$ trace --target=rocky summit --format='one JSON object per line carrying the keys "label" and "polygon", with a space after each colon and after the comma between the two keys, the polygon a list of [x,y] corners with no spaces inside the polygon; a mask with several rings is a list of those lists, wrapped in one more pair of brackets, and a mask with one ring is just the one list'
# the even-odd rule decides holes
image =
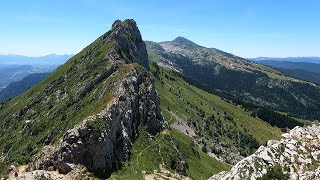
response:
{"label": "rocky summit", "polygon": [[313,124],[312,126],[306,127],[296,127],[288,133],[282,134],[282,140],[269,140],[266,146],[262,146],[253,154],[242,160],[238,163],[228,172],[222,172],[210,178],[212,180],[235,179],[258,179],[262,177],[270,177],[272,173],[276,172],[286,179],[301,179],[305,180],[320,179],[320,146],[319,148],[320,141],[320,124]]}
{"label": "rocky summit", "polygon": [[77,164],[81,164],[91,170],[107,170],[118,169],[121,165],[121,163],[129,160],[130,151],[133,138],[137,137],[137,129],[140,123],[147,124],[150,133],[155,134],[165,127],[165,124],[160,113],[153,80],[147,72],[137,66],[129,63],[139,63],[148,70],[150,69],[148,62],[146,48],[139,31],[134,20],[126,20],[124,21],[116,20],[112,26],[111,34],[103,38],[112,39],[117,43],[107,56],[107,60],[124,62],[130,64],[128,73],[116,83],[115,87],[111,90],[114,97],[103,110],[96,114],[85,118],[83,122],[68,130],[63,136],[60,143],[55,146],[47,146],[43,148],[42,154],[34,159],[32,164],[34,169],[44,169],[52,166],[57,168],[59,172],[64,174],[69,172]]}

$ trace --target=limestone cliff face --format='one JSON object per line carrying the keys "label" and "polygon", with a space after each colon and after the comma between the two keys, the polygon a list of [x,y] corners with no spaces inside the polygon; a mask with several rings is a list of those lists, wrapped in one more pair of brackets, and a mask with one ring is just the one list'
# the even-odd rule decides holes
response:
{"label": "limestone cliff face", "polygon": [[305,128],[301,127],[297,127],[293,129],[288,133],[283,134],[281,141],[272,140],[268,141],[267,146],[262,146],[252,155],[242,160],[238,163],[228,172],[222,172],[210,178],[211,180],[238,179],[251,179],[253,180],[266,174],[269,168],[276,167],[282,169],[284,175],[288,175],[290,179],[320,179],[320,124],[313,124],[313,125]]}

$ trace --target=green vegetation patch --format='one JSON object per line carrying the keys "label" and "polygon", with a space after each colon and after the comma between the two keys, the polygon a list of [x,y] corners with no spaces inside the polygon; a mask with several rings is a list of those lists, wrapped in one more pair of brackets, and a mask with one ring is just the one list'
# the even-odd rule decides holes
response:
{"label": "green vegetation patch", "polygon": [[[264,144],[271,139],[280,139],[281,131],[280,129],[251,116],[250,112],[246,111],[242,107],[215,95],[213,95],[194,86],[188,83],[176,72],[158,65],[151,59],[157,57],[149,54],[149,58],[151,61],[151,71],[154,75],[156,80],[156,89],[160,97],[160,107],[165,118],[171,125],[178,121],[187,122],[191,120],[202,126],[206,124],[203,122],[214,115],[215,120],[221,119],[221,124],[224,124],[232,125],[233,129],[240,133],[245,133],[252,136],[260,144]],[[205,126],[200,128],[205,131]],[[227,127],[224,128],[227,133]]]}
{"label": "green vegetation patch", "polygon": [[267,173],[262,176],[263,177],[258,177],[257,180],[288,180],[290,177],[290,175],[283,172],[282,168],[279,166],[273,166],[275,167],[270,167],[267,169]]}
{"label": "green vegetation patch", "polygon": [[5,158],[1,158],[0,174],[5,172],[7,167],[12,164],[27,164],[35,154],[45,145],[56,143],[61,136],[69,129],[81,122],[87,117],[98,113],[105,108],[113,98],[112,90],[118,81],[123,78],[132,70],[140,71],[142,69],[138,65],[109,61],[107,54],[110,48],[115,44],[111,41],[106,44],[101,37],[88,46],[61,66],[46,79],[22,94],[10,100],[0,104],[0,153]]}
{"label": "green vegetation patch", "polygon": [[191,138],[174,129],[172,129],[172,134],[177,143],[179,151],[180,151],[182,155],[186,160],[188,164],[188,168],[190,176],[194,179],[207,179],[213,175],[218,173],[222,171],[229,171],[231,168],[231,166],[225,163],[219,161],[209,156],[205,153],[198,147],[196,146]]}

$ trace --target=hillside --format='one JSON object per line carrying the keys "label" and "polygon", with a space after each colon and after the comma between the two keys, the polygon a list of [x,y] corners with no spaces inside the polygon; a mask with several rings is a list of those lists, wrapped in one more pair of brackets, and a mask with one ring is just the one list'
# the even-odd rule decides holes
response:
{"label": "hillside", "polygon": [[246,156],[254,152],[260,145],[265,143],[271,139],[276,139],[280,137],[280,129],[272,126],[259,119],[253,117],[241,107],[234,104],[230,101],[227,101],[220,97],[206,92],[188,83],[177,73],[169,69],[158,66],[155,62],[156,60],[152,53],[149,53],[149,59],[152,63],[151,69],[156,79],[156,88],[160,98],[160,108],[165,118],[173,129],[176,129],[193,139],[203,150],[225,162],[233,164],[237,162]]}
{"label": "hillside", "polygon": [[257,107],[261,107],[277,111],[285,112],[289,115],[301,118],[316,119],[320,119],[320,88],[314,84],[293,78],[285,75],[278,71],[263,65],[251,62],[228,53],[219,50],[202,47],[179,36],[176,40],[157,43],[148,41],[147,46],[148,52],[153,53],[157,57],[156,60],[159,65],[168,67],[182,74],[187,81],[203,89],[234,101],[242,105],[247,105],[248,108]]}
{"label": "hillside", "polygon": [[25,77],[31,74],[38,73],[49,73],[53,71],[57,66],[38,66],[26,65],[6,64],[1,64],[0,62],[0,90],[3,89],[10,84],[10,83],[19,81],[23,79]]}
{"label": "hillside", "polygon": [[[246,156],[251,154],[261,145],[265,144],[268,140],[280,138],[281,131],[278,127],[273,127],[259,119],[253,117],[241,107],[218,96],[206,92],[188,83],[177,73],[170,69],[157,65],[154,54],[149,53],[149,58],[151,71],[155,78],[156,84],[156,89],[160,98],[160,110],[171,128],[165,133],[170,133],[177,145],[177,149],[186,162],[189,176],[194,179],[207,179],[211,174],[215,174],[225,169],[229,169],[231,165],[218,162],[221,161],[234,164]],[[145,157],[135,155],[135,151],[138,155],[139,150],[134,150],[131,162],[127,164],[125,168],[113,174],[110,179],[141,178],[140,171],[150,172],[157,167],[150,160],[157,156],[162,156],[151,152],[169,151],[163,146],[160,140],[157,145],[153,142],[144,140],[145,144],[138,149],[148,148],[144,152]],[[160,170],[153,174],[152,178],[171,178],[183,179],[187,177],[178,178],[175,174],[165,173]],[[145,178],[151,177],[144,175]]]}
{"label": "hillside", "polygon": [[320,73],[311,72],[303,69],[289,69],[279,68],[275,68],[287,75],[293,77],[307,81],[314,83],[318,85],[320,85]]}
{"label": "hillside", "polygon": [[24,92],[29,88],[35,85],[46,78],[50,73],[33,73],[35,74],[31,74],[25,77],[21,80],[20,81],[11,83],[5,88],[1,91],[0,92],[0,102],[3,101],[7,100]]}
{"label": "hillside", "polygon": [[214,174],[230,169],[230,165],[221,162],[212,158],[205,153],[194,143],[193,139],[174,129],[170,129],[160,112],[159,100],[155,90],[155,82],[151,73],[145,46],[135,22],[131,20],[115,22],[110,30],[69,60],[50,75],[45,80],[18,96],[1,104],[0,109],[1,125],[0,150],[0,175],[12,177],[15,170],[19,172],[19,178],[33,179],[43,177],[52,179],[90,177],[100,178],[123,179],[131,178],[139,179],[162,176],[173,176],[179,179],[183,178],[206,179]]}
{"label": "hillside", "polygon": [[[158,52],[162,50],[157,43],[148,42],[148,51],[134,20],[116,20],[111,29],[61,66],[44,80],[18,96],[0,104],[0,133],[4,135],[0,137],[0,174],[12,177],[14,170],[19,172],[20,178],[33,179],[40,177],[55,179],[95,178],[126,179],[153,179],[157,178],[188,179],[206,179],[217,173],[230,170],[230,164],[236,164],[271,139],[279,139],[281,132],[288,128],[302,123],[283,114],[259,107],[253,109],[225,97],[212,94],[198,88],[199,84],[190,85],[190,78],[181,67],[167,61]],[[219,63],[246,73],[251,73],[256,70],[243,59],[216,49],[207,50],[221,55]],[[256,64],[262,72],[287,81],[296,81],[270,68]],[[180,37],[174,43],[189,47],[191,55],[199,46],[190,41]],[[203,52],[196,51],[200,65],[207,65],[209,69],[212,65],[203,60]],[[169,42],[164,42],[165,46],[175,49]],[[156,49],[150,50],[150,44]],[[231,64],[236,59],[237,64]],[[172,55],[181,57],[184,55]]]}
{"label": "hillside", "polygon": [[31,74],[34,68],[32,66],[26,65],[0,65],[0,88],[4,88],[12,82],[21,80],[21,79],[30,74]]}
{"label": "hillside", "polygon": [[266,146],[262,146],[252,155],[244,159],[238,163],[228,172],[223,172],[213,176],[210,180],[243,179],[258,179],[262,180],[275,179],[319,179],[320,177],[319,161],[320,155],[319,143],[320,143],[319,131],[320,127],[318,123],[305,128],[297,127],[282,135],[282,139],[278,141],[276,140],[269,140]]}
{"label": "hillside", "polygon": [[159,111],[157,97],[154,90],[153,80],[149,72],[144,69],[149,69],[146,49],[136,24],[132,19],[123,21],[117,21],[113,24],[112,29],[84,49],[59,68],[46,79],[19,96],[1,104],[0,111],[1,120],[0,124],[1,128],[0,147],[1,173],[5,173],[8,166],[12,164],[20,165],[32,162],[29,166],[29,170],[43,169],[48,170],[55,169],[64,174],[74,170],[85,168],[91,173],[103,168],[102,174],[107,175],[111,172],[121,167],[123,163],[129,160],[133,142],[138,136],[138,131],[144,129],[148,133],[156,135],[167,126]]}
{"label": "hillside", "polygon": [[256,62],[269,66],[278,70],[289,76],[293,77],[307,81],[315,83],[319,85],[320,83],[320,64],[315,63],[301,62],[282,61],[270,60],[262,60]]}

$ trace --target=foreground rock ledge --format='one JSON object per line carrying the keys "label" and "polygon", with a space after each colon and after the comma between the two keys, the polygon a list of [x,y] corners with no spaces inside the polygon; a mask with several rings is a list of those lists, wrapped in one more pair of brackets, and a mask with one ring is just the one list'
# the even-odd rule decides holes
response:
{"label": "foreground rock ledge", "polygon": [[274,167],[276,166],[282,168],[283,173],[289,175],[291,179],[307,180],[320,179],[320,124],[314,124],[307,127],[296,127],[288,133],[282,134],[282,138],[280,141],[274,140],[268,141],[267,146],[261,146],[255,153],[239,162],[228,172],[222,172],[211,177],[210,180],[221,180],[232,179],[236,180],[245,179],[249,179],[253,180],[266,174],[269,167]]}

